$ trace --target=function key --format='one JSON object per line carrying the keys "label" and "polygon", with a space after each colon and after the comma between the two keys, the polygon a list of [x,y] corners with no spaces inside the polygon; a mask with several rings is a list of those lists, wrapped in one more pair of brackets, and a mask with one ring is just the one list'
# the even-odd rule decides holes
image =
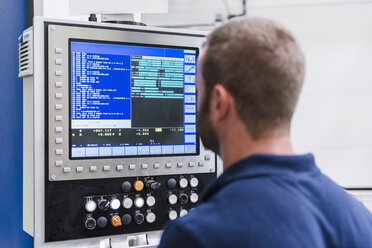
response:
{"label": "function key", "polygon": [[169,162],[168,161],[165,165],[166,168],[171,168],[172,166],[173,165]]}
{"label": "function key", "polygon": [[55,62],[56,65],[61,65],[62,63],[62,59],[56,59]]}
{"label": "function key", "polygon": [[145,200],[141,197],[136,197],[134,201],[134,205],[138,208],[142,208],[143,207],[145,202],[143,201]]}
{"label": "function key", "polygon": [[183,163],[179,162],[181,163],[177,163],[177,167],[181,168],[182,166],[183,168]]}
{"label": "function key", "polygon": [[204,162],[199,162],[198,165],[199,167],[203,167],[204,166]]}
{"label": "function key", "polygon": [[110,203],[110,207],[112,210],[116,210],[120,208],[121,203],[119,199],[115,198],[116,199],[112,199]]}
{"label": "function key", "polygon": [[104,165],[103,167],[103,171],[109,171],[110,169],[110,165]]}
{"label": "function key", "polygon": [[168,214],[169,219],[171,220],[175,220],[178,216],[177,212],[174,210],[170,210]]}
{"label": "function key", "polygon": [[124,197],[123,201],[122,203],[124,208],[126,209],[130,209],[133,205],[133,201],[132,199],[128,197]]}
{"label": "function key", "polygon": [[62,138],[56,138],[55,141],[56,144],[62,144]]}
{"label": "function key", "polygon": [[119,171],[123,169],[123,165],[116,165],[116,170]]}
{"label": "function key", "polygon": [[160,164],[159,163],[155,163],[153,166],[154,169],[159,169],[160,168]]}
{"label": "function key", "polygon": [[70,173],[71,172],[71,168],[69,167],[64,167],[63,169],[64,173]]}
{"label": "function key", "polygon": [[148,212],[146,216],[146,220],[148,223],[152,223],[155,222],[156,218],[155,214],[152,212]]}
{"label": "function key", "polygon": [[56,93],[55,96],[56,99],[61,99],[63,95],[62,93]]}
{"label": "function key", "polygon": [[210,155],[208,154],[204,156],[204,160],[209,161],[210,159]]}
{"label": "function key", "polygon": [[97,167],[95,166],[90,166],[90,171],[92,172],[97,171]]}
{"label": "function key", "polygon": [[179,217],[182,217],[188,214],[188,211],[185,209],[183,209],[181,210],[179,215],[181,216]]}
{"label": "function key", "polygon": [[76,167],[76,172],[83,172],[83,167]]}
{"label": "function key", "polygon": [[55,107],[56,110],[62,110],[62,104],[56,104]]}
{"label": "function key", "polygon": [[130,164],[129,166],[129,170],[135,170],[136,166],[135,164]]}
{"label": "function key", "polygon": [[61,70],[56,70],[55,72],[55,76],[62,76],[63,74]]}
{"label": "function key", "polygon": [[55,115],[55,120],[58,121],[62,121],[62,116],[58,115],[56,117]]}
{"label": "function key", "polygon": [[136,213],[134,217],[134,220],[136,224],[142,224],[144,221],[144,215],[141,213]]}
{"label": "function key", "polygon": [[190,167],[194,167],[195,166],[195,162],[189,162],[188,165]]}
{"label": "function key", "polygon": [[88,200],[85,205],[85,207],[86,211],[90,212],[94,212],[96,210],[97,206],[96,202],[92,200]]}
{"label": "function key", "polygon": [[198,194],[194,192],[194,194],[193,192],[190,196],[190,200],[192,203],[196,203],[198,200]]}
{"label": "function key", "polygon": [[141,165],[142,169],[147,169],[148,168],[148,164],[143,164]]}
{"label": "function key", "polygon": [[56,83],[55,81],[55,87],[60,88],[64,85],[63,84],[61,81],[57,81]]}
{"label": "function key", "polygon": [[63,165],[63,161],[59,160],[57,161],[55,161],[55,165],[58,167],[62,166]]}
{"label": "function key", "polygon": [[148,196],[146,200],[146,204],[150,207],[154,206],[156,202],[156,201],[155,197],[151,196]]}
{"label": "function key", "polygon": [[64,129],[60,126],[57,126],[55,129],[55,130],[57,133],[61,133],[63,130]]}
{"label": "function key", "polygon": [[62,155],[63,154],[63,150],[61,149],[56,149],[55,152],[56,155]]}
{"label": "function key", "polygon": [[170,204],[172,205],[176,204],[178,200],[176,195],[174,194],[170,194],[168,198],[169,205]]}
{"label": "function key", "polygon": [[62,52],[62,48],[55,48],[55,54],[61,54]]}

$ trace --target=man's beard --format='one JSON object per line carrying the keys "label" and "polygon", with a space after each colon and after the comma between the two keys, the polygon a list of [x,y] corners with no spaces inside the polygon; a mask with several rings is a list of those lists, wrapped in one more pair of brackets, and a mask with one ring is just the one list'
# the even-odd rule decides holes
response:
{"label": "man's beard", "polygon": [[198,126],[197,124],[198,131],[202,141],[205,148],[210,150],[218,154],[219,154],[219,143],[218,138],[216,133],[213,129],[210,121],[209,114],[209,104],[207,104],[209,99],[204,99],[204,100],[201,104],[201,106],[197,114],[197,120]]}

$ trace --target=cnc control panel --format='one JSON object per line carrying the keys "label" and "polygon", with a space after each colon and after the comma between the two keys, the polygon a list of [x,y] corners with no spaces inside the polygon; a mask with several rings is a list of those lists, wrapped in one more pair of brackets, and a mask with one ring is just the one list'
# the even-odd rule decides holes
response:
{"label": "cnc control panel", "polygon": [[[205,36],[198,33],[110,24],[70,23],[47,21],[36,21],[34,29],[34,56],[43,49],[43,63],[35,63],[33,76],[24,79],[24,89],[27,97],[29,78],[33,80],[35,99],[25,97],[25,109],[32,105],[36,108],[25,112],[25,124],[30,117],[34,121],[43,118],[45,123],[34,122],[35,130],[45,130],[34,134],[32,159],[44,153],[45,164],[40,166],[35,159],[35,178],[42,174],[44,178],[43,184],[35,180],[35,190],[42,189],[42,194],[36,191],[36,197],[42,196],[44,201],[39,209],[39,201],[35,201],[35,216],[39,216],[38,209],[43,212],[41,221],[36,218],[36,233],[42,232],[44,243],[125,234],[143,233],[162,230],[167,222],[185,216],[197,206],[203,188],[217,176],[217,156],[204,148],[197,131],[197,95],[195,82],[197,57]],[[42,71],[44,83],[39,79]],[[44,109],[36,107],[43,105]]]}

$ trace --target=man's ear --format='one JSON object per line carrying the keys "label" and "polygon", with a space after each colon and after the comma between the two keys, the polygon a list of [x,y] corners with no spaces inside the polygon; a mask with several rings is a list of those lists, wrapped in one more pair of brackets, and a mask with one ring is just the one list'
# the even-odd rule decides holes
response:
{"label": "man's ear", "polygon": [[224,119],[228,115],[230,110],[231,110],[231,96],[224,86],[220,85],[222,84],[218,84],[213,87],[213,88],[211,96],[211,106],[210,104],[211,110],[210,108],[212,118],[216,121],[220,121]]}

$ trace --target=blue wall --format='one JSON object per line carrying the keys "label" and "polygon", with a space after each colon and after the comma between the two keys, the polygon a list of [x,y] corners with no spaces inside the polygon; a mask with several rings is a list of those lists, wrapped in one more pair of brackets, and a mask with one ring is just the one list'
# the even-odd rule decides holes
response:
{"label": "blue wall", "polygon": [[18,248],[19,247],[32,247],[32,237],[24,232],[22,226],[22,80],[17,78],[18,72],[18,37],[27,26],[27,0],[0,0],[0,119],[0,223],[0,247]]}

